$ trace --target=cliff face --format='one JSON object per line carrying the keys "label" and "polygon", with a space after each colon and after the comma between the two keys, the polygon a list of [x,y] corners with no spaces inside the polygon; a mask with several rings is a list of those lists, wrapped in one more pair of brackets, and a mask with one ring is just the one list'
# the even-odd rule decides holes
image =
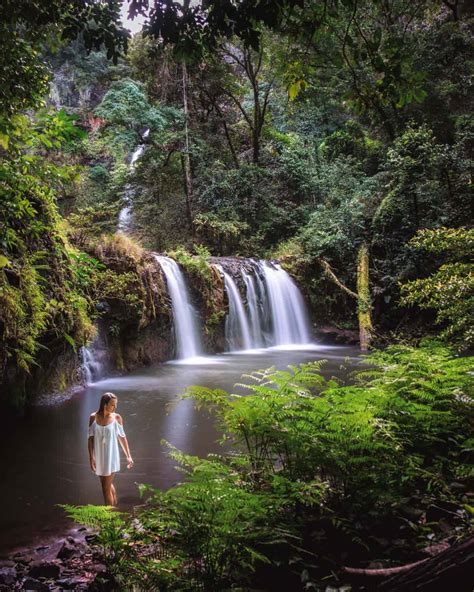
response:
{"label": "cliff face", "polygon": [[[88,333],[58,336],[55,348],[50,341],[47,350],[43,345],[49,333],[37,334],[38,346],[34,364],[26,371],[11,358],[7,361],[3,377],[3,386],[8,392],[6,399],[20,406],[36,397],[66,391],[108,374],[127,372],[141,366],[160,363],[180,356],[179,331],[181,317],[191,308],[197,329],[199,346],[195,352],[184,356],[216,353],[231,349],[246,349],[292,343],[306,343],[312,339],[312,332],[299,291],[287,273],[277,265],[237,257],[215,258],[202,253],[194,256],[181,249],[164,257],[143,249],[129,237],[118,233],[103,236],[93,243],[83,245],[84,251],[77,252],[70,247],[71,278],[75,278],[75,289],[87,304],[83,321],[88,323]],[[178,276],[181,280],[178,302],[171,286]],[[190,324],[184,331],[184,340],[192,340]]]}
{"label": "cliff face", "polygon": [[[7,343],[5,324],[1,324],[3,340],[0,344],[0,352],[3,362],[0,378],[0,402],[20,409],[29,401],[39,396],[43,397],[79,386],[86,381],[80,345],[92,340],[95,357],[102,368],[110,373],[127,372],[141,366],[163,362],[176,356],[170,298],[163,271],[154,254],[141,249],[123,235],[116,235],[102,240],[89,250],[91,259],[100,270],[93,281],[93,288],[89,302],[88,333],[81,338],[75,333],[67,339],[56,336],[54,342],[49,338],[55,327],[51,322],[45,330],[34,335],[38,343],[31,366],[25,369],[10,352],[18,346],[21,335],[10,335]],[[225,350],[224,323],[226,304],[223,282],[219,273],[210,265],[206,265],[206,273],[195,273],[191,267],[182,269],[186,276],[193,305],[198,313],[204,351],[211,353]],[[48,303],[53,299],[55,287],[53,279],[49,278]],[[20,286],[17,290],[19,299],[25,299]],[[92,323],[96,324],[95,337]]]}

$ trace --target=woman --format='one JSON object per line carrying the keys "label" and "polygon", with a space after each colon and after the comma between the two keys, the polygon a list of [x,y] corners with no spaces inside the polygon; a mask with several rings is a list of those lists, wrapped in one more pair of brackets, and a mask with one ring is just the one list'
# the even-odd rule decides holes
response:
{"label": "woman", "polygon": [[117,506],[117,497],[113,481],[116,472],[120,471],[120,459],[118,443],[119,442],[126,456],[128,469],[132,468],[134,463],[131,456],[127,439],[124,430],[122,417],[115,412],[117,405],[117,396],[109,392],[101,396],[99,410],[91,414],[89,422],[88,446],[91,469],[100,477],[105,504],[112,506]]}

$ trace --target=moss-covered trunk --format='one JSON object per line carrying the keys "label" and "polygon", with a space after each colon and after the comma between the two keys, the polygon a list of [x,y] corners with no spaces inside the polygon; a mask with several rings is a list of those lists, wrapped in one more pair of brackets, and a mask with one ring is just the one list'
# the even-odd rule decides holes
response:
{"label": "moss-covered trunk", "polygon": [[360,347],[362,351],[367,351],[371,342],[373,329],[371,315],[371,303],[369,281],[369,258],[367,245],[363,243],[360,248],[358,254],[357,277],[357,299],[360,343]]}

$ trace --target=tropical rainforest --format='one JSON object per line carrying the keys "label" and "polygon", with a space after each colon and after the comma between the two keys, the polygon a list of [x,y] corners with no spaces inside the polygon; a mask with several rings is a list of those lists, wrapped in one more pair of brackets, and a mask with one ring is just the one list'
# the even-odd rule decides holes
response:
{"label": "tropical rainforest", "polygon": [[[213,261],[276,260],[297,283],[308,306],[314,338],[358,343],[369,356],[348,382],[322,375],[322,362],[309,362],[283,370],[268,368],[242,378],[246,396],[195,385],[181,395],[213,413],[224,443],[221,453],[204,458],[183,453],[169,444],[171,456],[186,473],[182,483],[166,491],[141,484],[145,503],[130,514],[102,506],[65,506],[70,517],[97,530],[92,542],[107,566],[107,581],[89,590],[445,590],[455,580],[459,590],[471,590],[474,547],[472,536],[474,419],[472,373],[474,290],[472,209],[474,129],[474,8],[468,0],[208,0],[201,2],[158,0],[4,0],[0,9],[0,403],[5,414],[24,414],[39,396],[67,391],[81,383],[81,352],[98,338],[98,326],[107,345],[109,368],[122,373],[171,358],[169,300],[153,253],[166,253],[185,270],[203,325],[206,352],[221,351],[227,305],[222,282]],[[144,24],[133,36],[126,28],[136,21]]]}

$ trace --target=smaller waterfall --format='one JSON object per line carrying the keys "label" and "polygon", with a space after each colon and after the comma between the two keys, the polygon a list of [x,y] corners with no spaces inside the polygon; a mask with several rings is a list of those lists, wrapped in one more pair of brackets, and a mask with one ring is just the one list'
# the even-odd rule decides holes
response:
{"label": "smaller waterfall", "polygon": [[252,348],[252,342],[249,324],[242,301],[240,293],[232,277],[219,266],[218,267],[223,275],[229,304],[229,311],[225,323],[225,334],[228,345],[230,351],[241,349],[247,350]]}
{"label": "smaller waterfall", "polygon": [[308,321],[303,299],[298,288],[289,275],[278,264],[272,265],[266,262],[260,262],[265,276],[273,323],[273,345],[307,344],[311,341]]}
{"label": "smaller waterfall", "polygon": [[157,261],[158,261],[165,276],[171,302],[174,328],[176,349],[176,358],[183,359],[196,357],[201,354],[201,347],[197,323],[197,315],[195,310],[191,303],[184,276],[176,262],[172,259],[168,257],[155,255]]}
{"label": "smaller waterfall", "polygon": [[246,289],[247,302],[252,339],[252,348],[259,348],[265,345],[264,340],[263,321],[261,311],[261,307],[254,279],[255,278],[244,270],[242,273]]}
{"label": "smaller waterfall", "polygon": [[97,359],[93,347],[84,347],[86,346],[80,348],[80,352],[82,360],[82,369],[86,384],[89,385],[93,383],[98,381],[101,377],[103,372],[103,368],[101,363]]}
{"label": "smaller waterfall", "polygon": [[[125,191],[125,206],[120,210],[118,219],[117,232],[125,234],[130,231],[131,227],[132,209],[131,199],[132,190],[128,184]],[[130,162],[130,172],[133,172],[136,163],[143,153],[145,149],[145,144],[140,144],[132,154]],[[147,138],[150,130],[148,128],[143,135],[143,139]]]}

